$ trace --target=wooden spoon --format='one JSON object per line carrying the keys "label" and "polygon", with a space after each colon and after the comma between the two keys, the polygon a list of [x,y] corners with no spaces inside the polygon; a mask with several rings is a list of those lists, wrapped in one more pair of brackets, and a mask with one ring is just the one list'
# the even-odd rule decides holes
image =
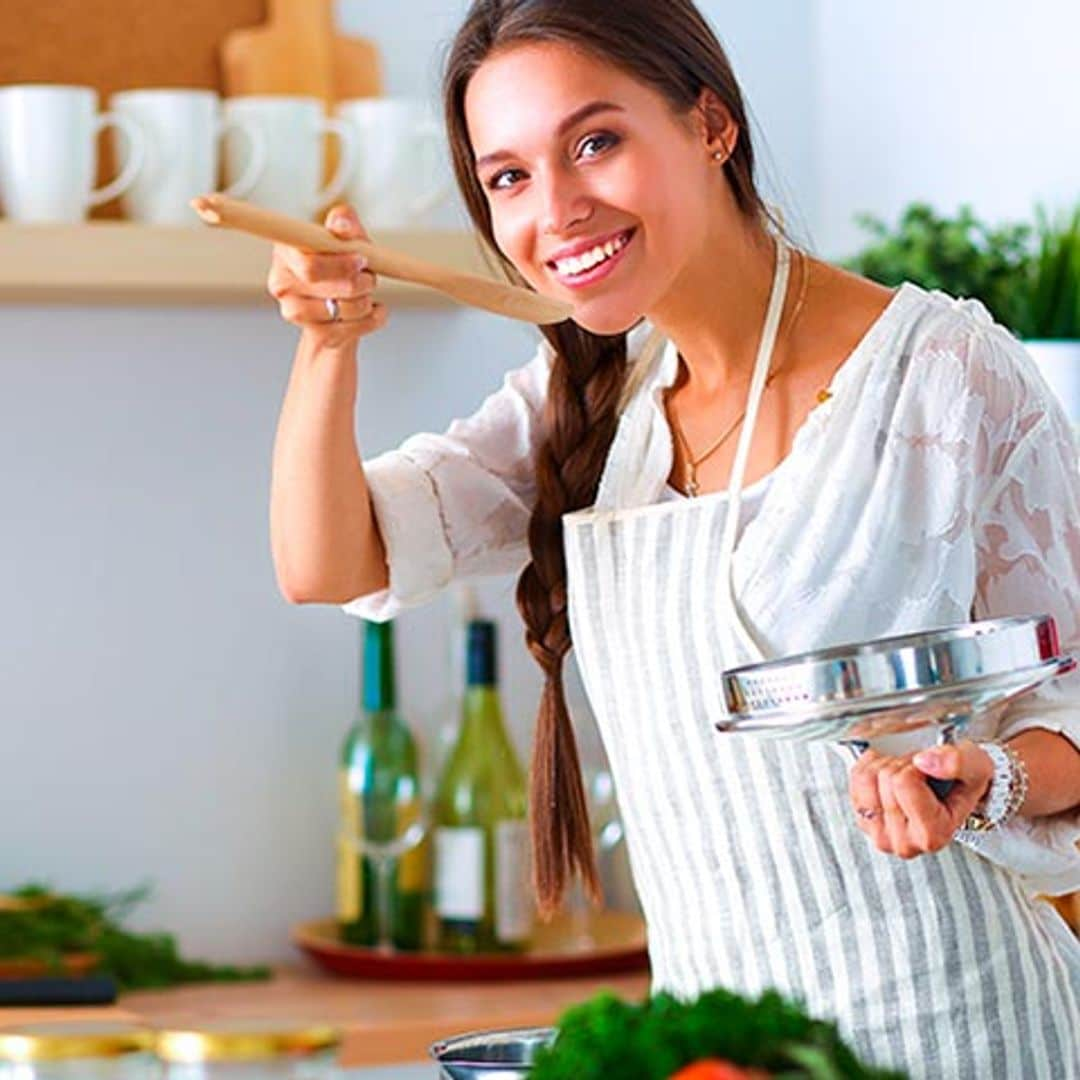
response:
{"label": "wooden spoon", "polygon": [[343,240],[324,227],[214,193],[196,198],[190,203],[202,219],[211,225],[232,228],[311,252],[328,253],[358,253],[367,258],[369,270],[387,277],[430,287],[442,292],[461,303],[523,321],[541,324],[557,323],[569,318],[573,310],[571,305],[525,289],[427,262],[362,240]]}

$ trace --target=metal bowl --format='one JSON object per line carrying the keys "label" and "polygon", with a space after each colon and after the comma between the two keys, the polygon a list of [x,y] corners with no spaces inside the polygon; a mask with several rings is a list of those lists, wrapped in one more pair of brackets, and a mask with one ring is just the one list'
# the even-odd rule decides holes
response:
{"label": "metal bowl", "polygon": [[1074,658],[1061,654],[1055,623],[1049,615],[996,619],[840,646],[729,670],[721,677],[727,716],[716,724],[720,731],[763,735],[802,741],[825,739],[861,742],[930,725],[945,729],[963,726],[975,713],[1006,702],[1077,666]]}
{"label": "metal bowl", "polygon": [[528,1076],[538,1051],[554,1042],[556,1032],[555,1028],[518,1028],[464,1034],[432,1044],[428,1052],[438,1063],[444,1080],[522,1080]]}

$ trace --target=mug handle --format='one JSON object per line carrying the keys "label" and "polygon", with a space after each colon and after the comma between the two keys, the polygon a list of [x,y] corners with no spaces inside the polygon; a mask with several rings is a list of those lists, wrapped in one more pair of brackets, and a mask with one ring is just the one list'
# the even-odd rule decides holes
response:
{"label": "mug handle", "polygon": [[263,173],[267,159],[266,141],[265,134],[261,128],[247,124],[236,117],[219,121],[217,135],[219,141],[229,130],[236,130],[247,140],[250,154],[247,164],[240,177],[232,184],[223,190],[222,194],[231,197],[242,198],[249,194]]}
{"label": "mug handle", "polygon": [[[410,206],[409,212],[411,217],[417,218],[424,215],[445,201],[452,194],[452,184],[445,180],[438,183],[424,195],[418,197]],[[417,130],[417,137],[423,144],[434,166],[438,167],[437,157],[441,149],[442,129],[436,122],[430,122],[420,126]]]}
{"label": "mug handle", "polygon": [[146,157],[146,138],[140,127],[130,119],[114,112],[100,113],[95,119],[94,132],[95,136],[108,127],[114,127],[123,133],[128,143],[127,159],[119,175],[111,182],[90,192],[88,206],[93,207],[106,203],[125,191],[133,182],[143,167]]}
{"label": "mug handle", "polygon": [[316,208],[322,207],[337,200],[344,191],[356,163],[356,144],[354,132],[348,123],[334,118],[324,118],[321,127],[322,132],[336,135],[339,141],[340,152],[338,166],[333,176],[324,188],[316,194]]}

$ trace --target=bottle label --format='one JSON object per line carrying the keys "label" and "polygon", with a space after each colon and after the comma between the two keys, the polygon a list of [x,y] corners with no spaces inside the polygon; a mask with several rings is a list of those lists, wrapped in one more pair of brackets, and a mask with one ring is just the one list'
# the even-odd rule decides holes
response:
{"label": "bottle label", "polygon": [[361,858],[356,839],[359,835],[361,822],[361,804],[351,787],[347,770],[342,769],[339,774],[339,832],[337,844],[337,915],[341,922],[354,922],[363,916],[363,899]]}
{"label": "bottle label", "polygon": [[499,941],[510,943],[524,942],[532,934],[534,906],[530,881],[530,850],[528,824],[523,820],[505,820],[497,823],[494,831],[495,849],[495,933]]}
{"label": "bottle label", "polygon": [[484,917],[484,830],[479,828],[459,828],[441,827],[435,830],[435,859],[436,863],[435,904],[438,915],[443,919],[477,921]]}

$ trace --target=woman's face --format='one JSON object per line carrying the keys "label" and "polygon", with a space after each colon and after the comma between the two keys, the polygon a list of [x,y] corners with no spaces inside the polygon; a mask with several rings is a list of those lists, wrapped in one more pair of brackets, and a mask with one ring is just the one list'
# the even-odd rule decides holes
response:
{"label": "woman's face", "polygon": [[675,115],[659,92],[606,62],[563,44],[530,42],[489,56],[470,81],[465,98],[466,120],[474,152],[478,179],[488,198],[497,245],[536,290],[574,303],[576,322],[597,334],[623,332],[663,302],[709,233],[710,189],[721,175],[710,156],[703,125]]}

